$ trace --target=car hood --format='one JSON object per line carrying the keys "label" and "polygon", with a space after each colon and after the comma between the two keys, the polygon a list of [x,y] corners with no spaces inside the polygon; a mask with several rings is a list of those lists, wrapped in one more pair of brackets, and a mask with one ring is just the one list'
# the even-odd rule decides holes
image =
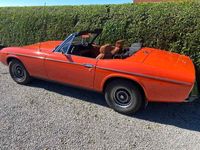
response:
{"label": "car hood", "polygon": [[30,45],[24,46],[22,48],[34,50],[41,50],[39,51],[44,52],[49,53],[53,51],[53,49],[54,49],[62,43],[62,41],[45,41],[47,42],[42,42]]}

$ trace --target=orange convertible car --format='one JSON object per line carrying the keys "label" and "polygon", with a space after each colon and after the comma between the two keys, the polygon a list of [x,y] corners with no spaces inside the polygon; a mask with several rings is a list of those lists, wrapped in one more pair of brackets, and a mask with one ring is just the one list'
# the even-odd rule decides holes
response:
{"label": "orange convertible car", "polygon": [[[118,112],[128,114],[138,111],[142,106],[148,102],[181,102],[190,101],[191,97],[196,98],[199,90],[195,88],[196,82],[195,68],[190,58],[186,56],[174,53],[151,48],[143,48],[138,44],[134,44],[128,48],[124,48],[122,40],[117,41],[114,46],[107,44],[101,46],[95,43],[98,39],[98,36],[102,30],[98,29],[93,31],[85,31],[72,34],[63,41],[53,41],[43,42],[27,46],[19,47],[13,47],[3,48],[0,52],[0,59],[3,64],[8,65],[11,76],[16,83],[25,84],[29,83],[31,78],[33,77],[50,80],[62,83],[94,90],[105,94],[105,98],[109,106]],[[194,88],[196,92],[192,92]]]}

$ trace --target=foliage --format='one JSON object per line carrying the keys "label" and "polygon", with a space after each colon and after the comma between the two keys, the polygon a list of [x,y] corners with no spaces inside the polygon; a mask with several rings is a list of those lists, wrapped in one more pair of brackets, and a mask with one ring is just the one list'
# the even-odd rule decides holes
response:
{"label": "foliage", "polygon": [[143,40],[145,46],[159,48],[186,54],[192,57],[196,62],[200,63],[200,3],[196,2],[182,2],[178,3],[155,3],[133,4],[111,5],[72,6],[61,6],[39,7],[16,7],[0,8],[0,43],[11,46],[17,46],[29,44],[41,41],[63,39],[73,32],[90,29],[100,28],[104,28],[101,40],[104,43],[112,43],[119,39],[125,39],[128,45],[129,44]]}

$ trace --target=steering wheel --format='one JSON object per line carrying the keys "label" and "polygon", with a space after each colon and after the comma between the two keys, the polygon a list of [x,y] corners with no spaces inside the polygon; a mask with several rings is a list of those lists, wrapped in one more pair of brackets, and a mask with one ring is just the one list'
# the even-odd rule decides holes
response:
{"label": "steering wheel", "polygon": [[90,43],[86,42],[81,44],[85,47],[89,46],[89,44]]}
{"label": "steering wheel", "polygon": [[75,49],[75,46],[73,45],[71,45],[70,52],[72,55]]}

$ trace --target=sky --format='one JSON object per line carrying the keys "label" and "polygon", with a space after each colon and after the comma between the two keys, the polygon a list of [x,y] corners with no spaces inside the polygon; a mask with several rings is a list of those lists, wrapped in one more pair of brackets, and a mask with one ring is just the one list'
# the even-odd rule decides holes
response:
{"label": "sky", "polygon": [[85,4],[83,5],[94,4],[117,4],[126,3],[130,3],[133,1],[131,0],[0,0],[0,7],[9,6],[44,6],[45,4],[48,5],[80,5]]}

